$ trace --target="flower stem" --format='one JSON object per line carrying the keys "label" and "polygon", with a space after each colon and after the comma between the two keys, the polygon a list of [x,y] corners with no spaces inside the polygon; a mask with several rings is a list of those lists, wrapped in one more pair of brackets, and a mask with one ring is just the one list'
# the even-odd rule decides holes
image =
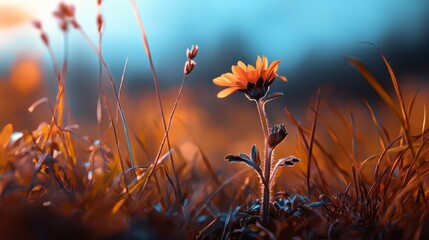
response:
{"label": "flower stem", "polygon": [[268,131],[269,127],[268,125],[268,121],[265,110],[265,102],[261,99],[256,102],[264,137],[264,158],[263,163],[264,167],[263,171],[265,172],[263,176],[265,179],[263,186],[262,210],[262,223],[264,227],[268,226],[269,213],[270,193],[270,185],[269,183],[271,171],[271,162],[272,150],[268,143],[268,136],[269,132]]}

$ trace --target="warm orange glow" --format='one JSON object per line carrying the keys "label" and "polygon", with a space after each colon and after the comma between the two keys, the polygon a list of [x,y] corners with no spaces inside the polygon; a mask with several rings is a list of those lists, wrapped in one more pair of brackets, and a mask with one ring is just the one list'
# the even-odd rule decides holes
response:
{"label": "warm orange glow", "polygon": [[[286,94],[269,92],[276,78],[288,81],[278,74],[280,60],[269,61],[265,56],[258,56],[254,65],[239,62],[230,71],[214,79],[212,83],[223,88],[217,95],[219,99],[241,91],[251,102],[242,103],[243,95],[230,97],[226,102],[217,100],[211,83],[207,87],[207,72],[199,75],[192,71],[196,65],[197,45],[186,52],[182,83],[179,87],[166,88],[173,82],[163,78],[158,84],[146,35],[135,1],[131,2],[142,32],[143,42],[151,68],[155,88],[145,88],[149,70],[139,69],[139,74],[127,74],[128,58],[122,76],[108,64],[102,53],[103,16],[109,17],[101,8],[104,1],[99,0],[92,19],[98,21],[98,44],[81,26],[74,7],[59,0],[54,15],[64,36],[64,50],[57,53],[58,45],[44,21],[35,20],[31,32],[30,25],[12,28],[29,20],[29,15],[38,11],[26,5],[20,8],[16,4],[22,0],[13,0],[15,5],[0,5],[0,41],[5,39],[20,49],[19,53],[6,51],[0,58],[7,57],[9,61],[0,70],[0,239],[31,239],[34,235],[44,239],[99,239],[103,238],[126,239],[138,236],[149,239],[238,239],[263,238],[277,239],[312,238],[354,239],[369,238],[429,239],[429,132],[427,120],[429,84],[407,78],[399,82],[385,56],[380,52],[391,78],[391,84],[378,81],[360,60],[348,58],[378,94],[364,93],[362,98],[340,88],[319,87],[315,98],[305,100],[306,91],[312,91],[313,85],[291,86]],[[81,34],[101,63],[92,70],[91,65],[81,57],[80,48],[69,44],[69,34]],[[51,59],[46,75],[43,68],[45,57],[34,52],[36,47],[22,48],[19,38],[27,32],[40,37],[46,48],[43,54]],[[221,59],[226,60],[238,53],[246,53],[244,48]]]}
{"label": "warm orange glow", "polygon": [[10,77],[11,84],[21,93],[28,93],[35,89],[40,83],[42,73],[37,60],[26,58],[28,59],[21,59],[15,62],[11,68]]}
{"label": "warm orange glow", "polygon": [[0,28],[5,28],[12,27],[28,22],[30,19],[30,15],[25,9],[21,7],[16,5],[6,4],[0,4]]}

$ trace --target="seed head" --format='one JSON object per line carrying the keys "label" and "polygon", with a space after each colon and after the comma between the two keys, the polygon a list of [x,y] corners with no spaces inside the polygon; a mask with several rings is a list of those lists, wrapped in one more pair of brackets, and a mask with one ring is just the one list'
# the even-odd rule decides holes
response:
{"label": "seed head", "polygon": [[191,50],[189,49],[187,49],[187,58],[190,60],[194,59],[197,55],[199,49],[197,45],[192,45]]}
{"label": "seed head", "polygon": [[47,46],[49,45],[49,40],[45,32],[42,32],[41,34],[41,38],[44,44]]}
{"label": "seed head", "polygon": [[60,27],[60,29],[64,31],[68,31],[69,27],[68,25],[70,24],[76,29],[80,28],[79,24],[76,22],[75,17],[75,7],[71,4],[67,4],[63,2],[60,2],[58,6],[57,10],[53,12],[53,15],[58,19]]}
{"label": "seed head", "polygon": [[188,59],[190,60],[186,61],[184,68],[184,72],[185,76],[189,75],[192,71],[196,65],[195,61]]}
{"label": "seed head", "polygon": [[101,34],[103,31],[104,27],[104,23],[103,18],[100,12],[97,16],[97,28],[99,33]]}
{"label": "seed head", "polygon": [[72,5],[71,4],[67,5],[66,3],[62,2],[59,5],[59,9],[58,9],[61,14],[67,17],[73,18],[75,13],[75,7]]}
{"label": "seed head", "polygon": [[38,20],[33,20],[32,23],[35,28],[39,30],[42,30],[42,25],[40,21]]}

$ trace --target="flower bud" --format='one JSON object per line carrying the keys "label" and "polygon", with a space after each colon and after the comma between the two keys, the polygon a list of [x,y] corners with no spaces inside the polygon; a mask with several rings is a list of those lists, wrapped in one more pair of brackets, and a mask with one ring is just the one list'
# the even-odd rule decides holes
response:
{"label": "flower bud", "polygon": [[53,14],[54,17],[59,19],[61,20],[65,19],[65,15],[61,11],[57,10],[58,11],[54,11]]}
{"label": "flower bud", "polygon": [[186,61],[184,69],[184,72],[185,76],[189,75],[192,71],[196,65],[195,61],[188,59],[190,60]]}
{"label": "flower bud", "polygon": [[101,34],[103,32],[104,24],[103,18],[101,14],[99,13],[97,16],[97,28],[99,33]]}
{"label": "flower bud", "polygon": [[278,145],[278,144],[284,140],[288,133],[287,132],[284,124],[280,124],[278,125],[274,125],[271,130],[270,132],[267,140],[270,147],[273,148]]}
{"label": "flower bud", "polygon": [[43,43],[47,46],[49,45],[49,40],[45,32],[41,32],[40,38],[41,37]]}
{"label": "flower bud", "polygon": [[40,21],[38,20],[33,20],[32,23],[35,28],[39,30],[42,30],[42,25]]}
{"label": "flower bud", "polygon": [[191,50],[189,49],[187,49],[187,58],[190,60],[194,59],[197,55],[199,49],[197,45],[193,45],[191,48]]}
{"label": "flower bud", "polygon": [[69,17],[73,18],[75,14],[75,8],[74,6],[70,4],[70,5],[65,4],[67,3],[61,2],[59,5],[59,11],[64,15],[67,17]]}

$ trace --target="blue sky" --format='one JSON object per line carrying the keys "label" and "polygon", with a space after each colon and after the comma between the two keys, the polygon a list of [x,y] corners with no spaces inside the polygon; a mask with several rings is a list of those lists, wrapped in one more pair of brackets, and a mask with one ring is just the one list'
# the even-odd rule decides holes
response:
{"label": "blue sky", "polygon": [[[257,54],[267,55],[271,59],[282,59],[288,70],[293,72],[309,54],[318,54],[327,58],[338,57],[357,46],[358,41],[369,41],[379,44],[389,33],[398,36],[398,44],[411,45],[421,37],[424,30],[429,1],[380,0],[338,1],[328,0],[273,0],[269,1],[259,0],[158,0],[154,1],[138,0],[138,5],[145,25],[156,66],[160,69],[170,69],[173,74],[182,70],[185,49],[192,44],[198,44],[201,50],[200,55],[201,62],[205,64],[215,61],[217,56],[224,51],[240,46],[246,50],[244,56],[236,56],[231,61],[242,59],[253,61]],[[128,56],[130,63],[129,71],[139,71],[145,68],[149,71],[138,28],[129,1],[123,0],[105,0],[102,8],[106,23],[104,42],[104,53],[108,62],[119,69]],[[39,40],[38,33],[27,24],[10,29],[0,29],[3,39],[0,43],[0,49],[2,53],[0,67],[4,68],[13,57],[21,52],[31,51],[42,55],[47,61],[47,54]],[[23,7],[31,16],[42,20],[57,52],[61,54],[61,35],[51,14],[59,1],[53,0],[0,0],[0,5],[11,4]],[[96,1],[85,0],[65,1],[76,5],[79,20],[94,41],[98,38],[95,27]],[[80,62],[97,65],[96,58],[84,44],[80,35],[71,33],[71,57]],[[228,46],[229,40],[233,40],[236,45]]]}

